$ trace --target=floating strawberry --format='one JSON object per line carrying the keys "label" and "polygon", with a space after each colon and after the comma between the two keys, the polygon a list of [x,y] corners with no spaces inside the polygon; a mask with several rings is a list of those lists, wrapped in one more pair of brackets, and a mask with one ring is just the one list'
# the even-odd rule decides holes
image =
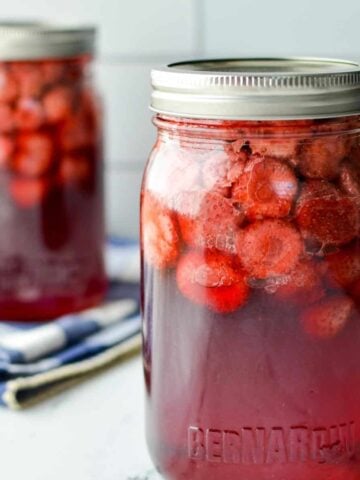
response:
{"label": "floating strawberry", "polygon": [[299,169],[302,174],[308,178],[323,179],[334,179],[339,173],[339,167],[341,162],[349,152],[350,145],[347,137],[338,135],[325,135],[327,136],[316,137],[306,141],[302,144],[301,151],[299,155]]}
{"label": "floating strawberry", "polygon": [[339,286],[343,288],[347,288],[356,281],[360,279],[360,245],[355,241],[352,245],[344,247],[337,252],[326,257],[326,261],[328,265],[328,271],[329,279],[334,286]]}
{"label": "floating strawberry", "polygon": [[220,250],[229,253],[235,253],[235,239],[237,230],[244,218],[243,213],[232,204],[231,200],[216,192],[196,191],[198,192],[184,192],[178,195],[174,204],[174,208],[178,215],[177,215],[183,239],[189,245],[196,247]]}
{"label": "floating strawberry", "polygon": [[270,219],[253,223],[238,232],[236,242],[237,251],[241,262],[250,276],[261,279],[287,274],[292,271],[298,261],[303,249],[303,245],[300,234],[292,225],[285,221],[281,220]]}
{"label": "floating strawberry", "polygon": [[340,170],[340,174],[339,181],[342,191],[347,194],[356,197],[360,201],[360,165],[354,163],[348,162],[344,162]]}
{"label": "floating strawberry", "polygon": [[46,85],[49,85],[60,82],[63,78],[65,73],[65,66],[63,61],[47,60],[40,64],[41,71]]}
{"label": "floating strawberry", "polygon": [[25,97],[20,99],[17,103],[15,112],[14,116],[16,125],[18,129],[23,130],[36,130],[43,124],[44,120],[44,111],[41,103],[39,100],[29,97]]}
{"label": "floating strawberry", "polygon": [[324,291],[321,279],[315,265],[310,261],[300,261],[290,273],[283,284],[276,290],[275,295],[279,300],[285,302],[289,301],[292,303],[300,306],[316,302],[324,296]]}
{"label": "floating strawberry", "polygon": [[29,208],[37,206],[42,201],[49,189],[49,186],[46,180],[40,179],[15,178],[10,181],[9,190],[11,195],[14,200],[20,207],[25,208]]}
{"label": "floating strawberry", "polygon": [[44,96],[43,100],[43,104],[46,118],[48,122],[53,123],[57,123],[65,119],[71,115],[73,107],[74,98],[74,94],[73,90],[68,87],[64,86],[57,86],[52,89]]}
{"label": "floating strawberry", "polygon": [[14,111],[12,107],[5,103],[0,103],[0,132],[4,133],[8,133],[13,131],[15,127],[15,120]]}
{"label": "floating strawberry", "polygon": [[220,189],[218,190],[229,188],[236,179],[242,172],[245,166],[248,157],[246,153],[241,151],[237,155],[233,152],[225,150],[223,151],[218,151],[209,152],[210,157],[203,163],[202,171],[203,183],[206,189],[211,190]]}
{"label": "floating strawberry", "polygon": [[249,293],[249,288],[246,283],[246,278],[244,272],[236,262],[233,257],[216,252],[215,251],[190,251],[182,256],[178,263],[176,275],[178,287],[182,294],[191,301],[200,305],[204,305],[213,310],[220,313],[228,313],[234,311],[243,305],[247,300]]}
{"label": "floating strawberry", "polygon": [[300,318],[301,322],[306,333],[312,336],[322,338],[330,338],[334,337],[342,330],[343,330],[350,316],[354,304],[350,298],[343,296],[335,296],[333,297],[324,299],[315,305],[308,308],[303,312]]}
{"label": "floating strawberry", "polygon": [[180,240],[177,228],[177,224],[173,213],[168,209],[157,199],[149,192],[145,192],[143,199],[141,215],[142,221],[142,236],[144,248],[144,256],[146,261],[151,265],[159,269],[169,268],[174,266],[180,253]]}
{"label": "floating strawberry", "polygon": [[[196,153],[189,152],[185,149],[179,149],[163,145],[160,147],[155,147],[150,159],[149,166],[147,172],[147,182],[149,189],[161,197],[168,207],[171,208],[175,200],[185,192],[198,190],[200,187],[200,161],[197,156],[202,157],[204,152]],[[156,158],[156,161],[152,162],[152,158]]]}
{"label": "floating strawberry", "polygon": [[0,68],[0,102],[11,102],[15,100],[18,94],[18,85],[14,77],[9,70],[3,64]]}
{"label": "floating strawberry", "polygon": [[61,148],[64,152],[68,152],[79,149],[88,147],[94,145],[96,141],[94,128],[88,124],[86,117],[81,112],[70,116],[65,119],[59,127],[59,141]]}
{"label": "floating strawberry", "polygon": [[298,185],[296,178],[291,168],[286,164],[279,160],[269,157],[259,157],[253,156],[247,164],[243,173],[238,179],[233,188],[232,193],[232,199],[241,205],[249,219],[253,219],[284,217],[288,215],[291,209],[297,191]]}
{"label": "floating strawberry", "polygon": [[334,186],[326,181],[316,180],[310,180],[304,184],[301,194],[297,202],[296,215],[296,221],[304,238],[314,239],[324,245],[341,245],[349,242],[356,236],[359,229],[359,209],[356,200],[343,194]]}
{"label": "floating strawberry", "polygon": [[91,173],[91,166],[88,157],[84,155],[70,155],[70,154],[63,157],[60,162],[59,171],[59,178],[61,183],[66,184],[78,184],[86,181],[89,177]]}
{"label": "floating strawberry", "polygon": [[40,96],[44,87],[44,81],[43,76],[41,70],[38,65],[31,62],[13,62],[11,66],[11,72],[13,76],[16,80],[18,87],[20,97],[36,97]]}
{"label": "floating strawberry", "polygon": [[49,169],[53,162],[54,148],[53,142],[51,137],[44,133],[30,133],[28,134],[23,134],[18,137],[17,147],[17,152],[13,160],[13,168],[17,173],[28,176],[34,177],[42,175]]}

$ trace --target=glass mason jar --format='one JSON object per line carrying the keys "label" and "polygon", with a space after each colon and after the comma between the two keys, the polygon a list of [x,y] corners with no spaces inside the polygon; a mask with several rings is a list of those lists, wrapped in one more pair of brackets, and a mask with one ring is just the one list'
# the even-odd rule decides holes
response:
{"label": "glass mason jar", "polygon": [[253,60],[178,63],[152,73],[153,89],[152,105],[159,134],[144,175],[141,213],[143,285],[144,343],[148,444],[155,465],[166,479],[217,480],[339,480],[360,479],[360,148],[360,65],[348,62],[307,59]]}
{"label": "glass mason jar", "polygon": [[94,28],[81,28],[77,29],[50,27],[34,24],[0,25],[0,271],[0,319],[46,319],[94,305],[100,301],[104,293],[105,281],[103,262],[103,248],[104,232],[103,209],[101,116],[97,95],[92,82],[91,72],[95,35]]}

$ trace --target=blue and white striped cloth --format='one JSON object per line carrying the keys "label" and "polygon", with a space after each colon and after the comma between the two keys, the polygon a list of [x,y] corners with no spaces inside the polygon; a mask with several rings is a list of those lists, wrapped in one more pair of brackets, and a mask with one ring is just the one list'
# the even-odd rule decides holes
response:
{"label": "blue and white striped cloth", "polygon": [[77,314],[66,315],[52,322],[32,324],[27,323],[0,322],[0,404],[13,409],[21,408],[68,386],[124,356],[139,349],[140,343],[140,323],[138,293],[139,271],[139,250],[137,244],[110,240],[106,250],[106,264],[110,282],[107,298],[103,305]]}

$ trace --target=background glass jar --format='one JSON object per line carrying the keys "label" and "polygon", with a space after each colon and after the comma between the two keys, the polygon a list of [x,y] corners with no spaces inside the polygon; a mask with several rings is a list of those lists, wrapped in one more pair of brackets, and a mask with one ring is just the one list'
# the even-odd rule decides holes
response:
{"label": "background glass jar", "polygon": [[45,319],[97,304],[104,294],[105,282],[102,254],[104,235],[103,208],[101,114],[97,95],[92,82],[91,69],[95,32],[92,28],[67,29],[26,24],[0,26],[0,284],[0,317],[10,319]]}
{"label": "background glass jar", "polygon": [[182,478],[218,480],[287,478],[293,480],[358,479],[360,475],[360,366],[358,355],[360,340],[360,240],[360,165],[359,66],[337,61],[241,61],[177,65],[153,74],[153,108],[161,112],[154,118],[159,134],[145,173],[142,195],[143,302],[144,324],[144,362],[147,393],[147,438],[153,461],[166,478],[174,480]]}

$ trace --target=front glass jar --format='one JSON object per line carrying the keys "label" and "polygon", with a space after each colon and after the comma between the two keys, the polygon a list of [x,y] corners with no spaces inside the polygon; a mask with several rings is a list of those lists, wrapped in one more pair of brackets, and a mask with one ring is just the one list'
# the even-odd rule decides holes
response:
{"label": "front glass jar", "polygon": [[[358,65],[300,60],[286,60],[244,64],[237,60],[232,67],[223,63],[186,65],[186,79],[179,65],[153,74],[153,105],[158,136],[143,178],[141,223],[143,280],[144,347],[148,444],[155,465],[166,479],[219,480],[359,480],[360,472],[360,146],[359,69]],[[249,106],[262,87],[262,95],[274,95],[263,84],[269,80],[253,80],[254,90],[245,78],[284,77],[284,72],[297,80],[284,80],[275,95],[295,95],[285,107],[278,98],[273,98],[271,119],[268,100]],[[196,77],[202,69],[219,80],[202,85]],[[316,68],[319,76],[328,75],[328,85],[317,83]],[[305,89],[309,109],[298,98]],[[240,104],[229,109],[229,95],[234,106],[241,95]],[[169,85],[178,81],[172,98]],[[207,96],[201,112],[201,96]],[[219,90],[220,76],[226,79]],[[191,87],[195,98],[188,98]],[[244,94],[249,101],[243,106]]]}
{"label": "front glass jar", "polygon": [[91,75],[93,47],[95,31],[91,28],[67,29],[24,24],[0,26],[0,310],[0,319],[46,319],[96,304],[103,296],[105,284],[102,254],[104,235],[103,216],[101,114]]}

